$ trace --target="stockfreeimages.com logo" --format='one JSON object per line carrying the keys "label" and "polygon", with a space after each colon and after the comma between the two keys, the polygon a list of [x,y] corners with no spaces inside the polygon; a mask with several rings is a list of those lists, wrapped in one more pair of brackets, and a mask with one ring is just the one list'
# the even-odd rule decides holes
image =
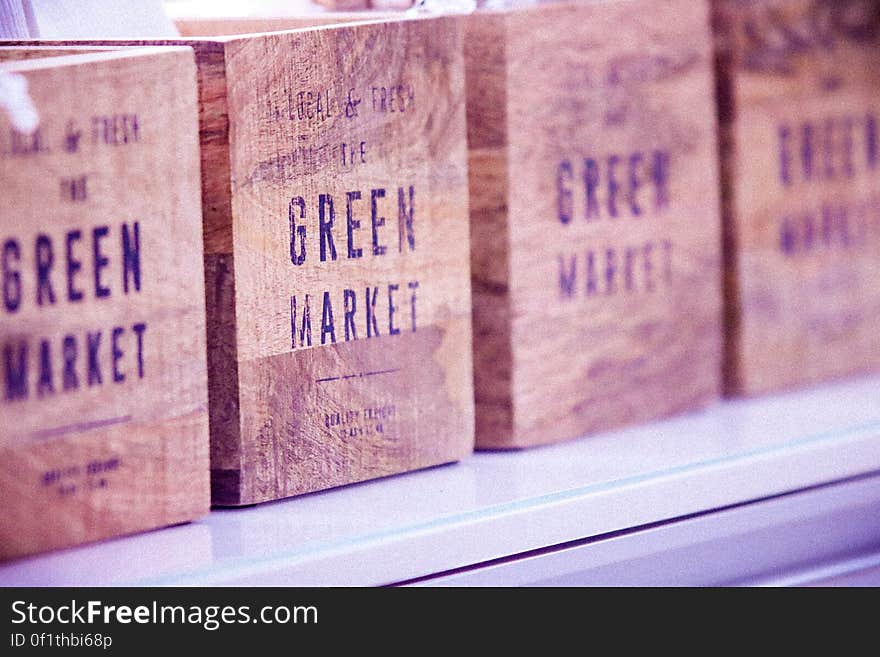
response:
{"label": "stockfreeimages.com logo", "polygon": [[249,605],[232,606],[210,605],[165,605],[154,601],[148,605],[110,605],[98,600],[92,600],[82,603],[72,599],[69,604],[51,605],[38,605],[19,600],[12,603],[12,624],[48,625],[53,624],[69,625],[114,624],[166,624],[197,625],[209,631],[215,631],[224,625],[256,623],[269,624],[318,624],[318,611],[316,606],[264,606],[255,612]]}

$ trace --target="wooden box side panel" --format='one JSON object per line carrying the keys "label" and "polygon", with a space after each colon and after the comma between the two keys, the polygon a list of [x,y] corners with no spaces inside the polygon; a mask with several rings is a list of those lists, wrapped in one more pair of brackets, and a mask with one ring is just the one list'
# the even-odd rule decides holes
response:
{"label": "wooden box side panel", "polygon": [[478,13],[465,17],[465,58],[466,68],[468,149],[472,150],[503,149],[507,147],[507,101],[508,93],[507,66],[510,47],[508,40],[506,13]]}
{"label": "wooden box side panel", "polygon": [[4,65],[4,70],[24,75],[41,123],[32,135],[17,134],[0,114],[0,178],[6,191],[0,214],[0,232],[7,280],[15,272],[0,313],[0,357],[3,361],[0,434],[0,496],[6,504],[0,522],[0,558],[7,558],[190,520],[208,511],[208,431],[204,291],[195,78],[192,50],[180,48],[149,53],[105,53]]}
{"label": "wooden box side panel", "polygon": [[653,2],[634,0],[609,3],[559,4],[510,14],[508,79],[510,279],[513,321],[515,430],[514,447],[564,439],[672,414],[706,404],[719,396],[721,362],[721,236],[712,47],[707,3],[684,0]]}
{"label": "wooden box side panel", "polygon": [[240,504],[273,499],[460,459],[473,448],[473,396],[464,84],[461,29],[456,18],[375,23],[263,35],[231,41],[228,51],[236,294],[243,454]]}
{"label": "wooden box side panel", "polygon": [[225,44],[209,42],[188,42],[195,48],[198,77],[199,109],[199,129],[202,172],[202,189],[205,254],[232,254],[232,221],[230,179],[229,130],[225,52]]}
{"label": "wooden box side panel", "polygon": [[507,40],[505,14],[477,13],[465,19],[465,56],[467,100],[471,234],[471,258],[474,336],[474,378],[476,409],[476,442],[478,447],[485,448],[507,443],[513,426],[513,411],[511,389],[513,363],[512,359],[508,283],[508,180],[507,157]]}
{"label": "wooden box side panel", "polygon": [[472,253],[471,257],[472,277],[474,386],[476,409],[476,443],[478,447],[487,448],[507,443],[513,427],[513,412],[511,389],[513,373],[510,304],[507,263],[507,223],[508,217],[507,194],[507,158],[502,149],[486,151],[471,151],[469,158],[469,180]]}
{"label": "wooden box side panel", "polygon": [[229,123],[225,44],[194,41],[198,71],[200,152],[202,169],[202,200],[203,208],[205,295],[207,328],[212,500],[216,503],[236,501],[241,457],[240,409],[236,309],[235,261],[233,250]]}
{"label": "wooden box side panel", "polygon": [[730,266],[728,299],[737,305],[728,311],[728,393],[755,394],[880,368],[880,339],[875,328],[880,320],[879,258],[880,222],[878,123],[880,116],[880,17],[873,2],[856,5],[787,0],[752,3],[716,2],[716,28],[725,56],[720,62],[720,78],[727,80],[727,142],[724,161],[727,230],[735,261]]}
{"label": "wooden box side panel", "polygon": [[736,160],[735,120],[736,112],[736,68],[733,64],[735,49],[733,44],[734,32],[732,19],[723,3],[713,2],[711,6],[713,35],[715,46],[716,98],[718,128],[722,230],[724,340],[722,364],[722,387],[724,394],[729,394],[741,388],[740,377],[739,356],[741,349],[740,312],[741,305],[738,282],[738,245],[734,205],[734,178],[732,168]]}

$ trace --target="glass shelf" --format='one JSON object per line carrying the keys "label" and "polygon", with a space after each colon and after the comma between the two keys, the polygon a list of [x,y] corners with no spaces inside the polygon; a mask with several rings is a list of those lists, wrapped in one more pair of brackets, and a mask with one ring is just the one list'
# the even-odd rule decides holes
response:
{"label": "glass shelf", "polygon": [[[526,451],[477,453],[463,462],[254,507],[213,511],[207,518],[189,524],[24,559],[0,566],[0,585],[191,585],[254,584],[304,586],[393,584],[493,564],[499,560],[534,559],[535,551],[553,553],[579,541],[582,556],[603,551],[603,559],[614,561],[617,541],[589,543],[622,532],[654,537],[657,527],[697,517],[722,520],[737,505],[751,505],[748,516],[736,515],[737,522],[783,531],[793,514],[818,513],[823,505],[868,508],[868,521],[851,523],[861,542],[875,540],[880,552],[880,379],[876,375],[760,398],[721,402],[705,410],[659,422]],[[763,505],[759,501],[802,494],[800,506]],[[553,558],[543,558],[541,578],[553,582]],[[832,484],[848,492],[816,495],[804,492]],[[498,578],[479,582],[505,584],[503,568]],[[658,538],[655,550],[666,549]]]}

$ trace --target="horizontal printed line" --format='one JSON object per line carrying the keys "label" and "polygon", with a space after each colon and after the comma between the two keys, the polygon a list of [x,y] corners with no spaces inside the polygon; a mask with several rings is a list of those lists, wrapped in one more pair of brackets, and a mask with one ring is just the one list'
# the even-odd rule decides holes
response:
{"label": "horizontal printed line", "polygon": [[98,428],[127,423],[131,421],[132,417],[131,415],[122,416],[88,422],[82,422],[64,426],[36,431],[31,433],[30,437],[36,439],[44,439],[79,433]]}
{"label": "horizontal printed line", "polygon": [[400,368],[365,372],[340,376],[317,379],[315,383],[321,383],[358,378],[362,378],[399,372]]}

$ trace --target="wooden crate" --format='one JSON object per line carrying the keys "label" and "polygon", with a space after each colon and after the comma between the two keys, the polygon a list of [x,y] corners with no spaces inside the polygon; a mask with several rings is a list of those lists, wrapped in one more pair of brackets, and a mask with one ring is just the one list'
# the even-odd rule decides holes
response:
{"label": "wooden crate", "polygon": [[357,25],[197,43],[203,87],[203,155],[214,167],[204,187],[215,205],[206,210],[209,294],[213,494],[216,504],[250,504],[458,460],[473,451],[473,408],[467,187],[461,25],[455,18],[442,18]]}
{"label": "wooden crate", "polygon": [[371,23],[257,35],[183,40],[195,49],[199,78],[211,430],[212,501],[219,506],[252,504],[458,460],[473,451],[474,423],[464,85],[461,22],[449,17]]}
{"label": "wooden crate", "polygon": [[711,40],[707,3],[693,0],[620,0],[597,3],[558,3],[516,10],[478,12],[467,18],[466,55],[474,326],[477,447],[514,448],[561,440],[696,408],[717,398],[720,390],[721,326],[721,241]]}
{"label": "wooden crate", "polygon": [[[193,53],[190,48],[160,48],[33,59],[34,50],[1,48],[0,77],[25,82],[40,123],[34,132],[14,129],[7,112],[0,108],[0,277],[3,286],[0,325],[0,495],[5,507],[0,520],[0,560],[186,521],[207,513],[209,502],[205,313],[199,174],[196,77]],[[40,49],[41,56],[60,53]]]}
{"label": "wooden crate", "polygon": [[754,394],[880,368],[880,165],[880,5],[876,2],[841,2],[790,0],[743,2],[719,0],[714,3],[714,20],[718,42],[719,102],[722,136],[727,303],[726,390],[731,394]]}

